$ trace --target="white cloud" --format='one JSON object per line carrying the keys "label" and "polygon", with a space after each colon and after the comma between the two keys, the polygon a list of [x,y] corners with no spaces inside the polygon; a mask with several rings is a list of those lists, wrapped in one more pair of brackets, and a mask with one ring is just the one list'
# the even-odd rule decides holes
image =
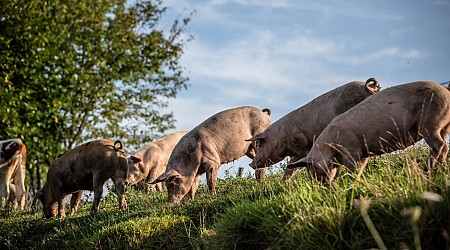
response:
{"label": "white cloud", "polygon": [[288,37],[284,40],[276,41],[280,43],[276,50],[278,54],[282,56],[302,58],[305,57],[322,57],[330,55],[335,53],[339,46],[336,41],[325,39],[320,39],[306,35],[292,35],[294,36]]}
{"label": "white cloud", "polygon": [[236,3],[242,5],[260,7],[280,8],[285,8],[290,7],[292,6],[291,1],[287,0],[227,0],[216,1],[214,2],[229,3]]}
{"label": "white cloud", "polygon": [[439,6],[443,6],[449,8],[450,8],[450,1],[446,0],[435,0],[433,1],[432,2],[432,3]]}
{"label": "white cloud", "polygon": [[170,99],[168,110],[173,112],[176,120],[176,130],[190,130],[214,114],[226,109],[231,108],[224,104],[218,104],[208,103],[208,100],[196,98],[194,95],[196,93],[185,93],[174,99]]}
{"label": "white cloud", "polygon": [[427,54],[416,49],[404,49],[394,46],[396,47],[391,47],[380,49],[376,51],[362,55],[353,55],[344,59],[346,60],[341,63],[348,63],[352,65],[356,65],[364,63],[379,62],[385,60],[394,58],[405,59],[419,59],[424,57]]}
{"label": "white cloud", "polygon": [[[274,39],[270,31],[255,32],[249,36],[233,42],[224,46],[220,46],[205,42],[199,39],[195,43],[190,45],[183,59],[183,63],[189,66],[190,71],[199,78],[203,77],[233,82],[238,82],[261,87],[273,85],[275,83],[282,85],[288,85],[292,83],[290,79],[282,73],[284,66],[281,62],[276,60],[276,56],[273,52],[275,51],[272,44],[280,41]],[[214,82],[209,84],[215,84]]]}

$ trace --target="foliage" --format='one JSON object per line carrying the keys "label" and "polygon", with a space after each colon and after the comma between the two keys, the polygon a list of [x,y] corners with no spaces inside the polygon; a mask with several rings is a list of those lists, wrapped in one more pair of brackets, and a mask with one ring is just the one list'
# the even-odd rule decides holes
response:
{"label": "foliage", "polygon": [[[205,186],[200,187],[196,199],[189,203],[168,204],[166,192],[144,194],[129,188],[126,193],[129,207],[128,211],[119,211],[116,194],[110,194],[103,199],[98,214],[89,215],[91,203],[86,201],[81,206],[77,216],[67,216],[65,220],[51,219],[41,219],[42,211],[4,211],[0,216],[0,247],[13,249],[72,248],[90,249],[95,248],[130,249],[293,249],[369,249],[379,247],[369,227],[378,233],[383,244],[390,249],[408,248],[439,249],[448,249],[450,242],[449,234],[450,230],[450,187],[448,166],[441,166],[430,174],[423,172],[420,166],[426,164],[422,147],[397,154],[373,158],[361,177],[342,172],[334,184],[328,185],[310,179],[303,170],[289,183],[280,183],[281,174],[270,175],[263,183],[250,178],[229,178],[219,182],[216,196],[210,196]],[[367,222],[367,218],[373,223],[372,228]]]}
{"label": "foliage", "polygon": [[1,0],[0,17],[0,97],[0,138],[21,138],[29,148],[29,168],[42,164],[48,164],[59,154],[86,140],[100,138],[121,139],[129,146],[142,144],[142,139],[149,139],[173,127],[174,118],[172,114],[160,113],[161,108],[166,107],[169,98],[174,98],[179,91],[187,87],[187,78],[183,77],[183,69],[178,62],[183,52],[184,44],[191,38],[183,36],[183,30],[189,21],[190,16],[180,21],[176,19],[169,30],[157,29],[166,10],[161,1],[91,0],[72,1],[60,0]]}

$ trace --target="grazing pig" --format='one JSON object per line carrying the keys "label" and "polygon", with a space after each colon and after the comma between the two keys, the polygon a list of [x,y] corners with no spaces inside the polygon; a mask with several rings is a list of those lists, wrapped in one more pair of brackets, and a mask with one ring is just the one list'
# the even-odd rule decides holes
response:
{"label": "grazing pig", "polygon": [[[128,164],[129,168],[129,174],[125,184],[129,185],[133,185],[145,179],[148,184],[152,182],[165,171],[169,158],[175,146],[179,141],[181,137],[185,135],[188,131],[178,131],[169,134],[156,141],[146,144],[139,149],[132,155],[129,158]],[[154,188],[158,191],[162,191],[162,186],[160,182],[156,184],[152,184],[152,189]]]}
{"label": "grazing pig", "polygon": [[[277,163],[282,160],[287,156],[291,158],[290,162],[294,162],[306,156],[313,144],[313,142],[334,117],[346,111],[373,94],[378,92],[380,88],[376,79],[370,78],[365,82],[356,81],[345,84],[320,96],[303,106],[289,113],[272,124],[263,132],[252,137],[249,141],[255,142],[257,148],[256,155],[250,165],[254,169],[263,168]],[[283,180],[288,180],[298,169],[286,169]]]}
{"label": "grazing pig", "polygon": [[124,183],[127,177],[128,166],[126,154],[123,148],[123,144],[119,141],[114,142],[110,140],[98,139],[78,146],[67,152],[55,160],[52,164],[47,173],[47,180],[43,188],[37,192],[33,200],[33,207],[38,198],[42,203],[45,218],[55,217],[57,213],[60,218],[64,218],[65,214],[64,210],[65,206],[66,196],[72,194],[70,206],[72,216],[75,212],[83,190],[87,190],[94,191],[94,198],[91,213],[97,212],[103,189],[103,185],[110,177],[115,185],[115,189],[118,196],[120,209],[126,209],[127,206],[124,194]]}
{"label": "grazing pig", "polygon": [[206,172],[207,178],[207,184],[211,193],[214,194],[217,180],[218,170],[221,164],[236,160],[245,154],[252,159],[255,154],[252,143],[245,141],[245,138],[249,138],[254,135],[261,132],[268,127],[271,123],[269,116],[271,112],[267,109],[260,110],[254,107],[244,106],[223,111],[212,116],[183,136],[172,152],[165,172],[154,181],[154,183],[165,181],[168,190],[169,202],[178,203],[187,193],[189,199],[193,199],[199,183],[202,174]]}
{"label": "grazing pig", "polygon": [[450,91],[444,87],[433,82],[425,81],[419,81],[400,85],[386,89],[377,94],[370,97],[346,112],[336,117],[324,130],[317,139],[307,156],[287,166],[288,168],[307,166],[313,174],[321,178],[326,177],[330,182],[335,177],[341,164],[345,166],[352,171],[359,167],[364,168],[370,156],[383,154],[402,149],[413,144],[423,138],[432,150],[426,169],[434,166],[436,162],[445,163],[448,150],[446,139],[450,131]]}

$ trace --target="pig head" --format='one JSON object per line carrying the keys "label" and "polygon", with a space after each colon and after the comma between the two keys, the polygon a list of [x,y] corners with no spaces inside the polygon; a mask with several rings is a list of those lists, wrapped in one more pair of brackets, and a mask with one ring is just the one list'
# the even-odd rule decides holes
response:
{"label": "pig head", "polygon": [[270,117],[270,110],[266,109],[261,110],[253,107],[245,106],[219,112],[203,122],[183,136],[175,147],[171,155],[165,172],[153,182],[155,183],[165,181],[168,191],[169,201],[177,203],[188,194],[188,199],[193,199],[199,183],[202,174],[206,172],[206,177],[208,187],[211,193],[215,193],[218,170],[221,164],[236,160],[245,155],[253,159],[255,152],[251,142],[246,141],[245,139],[263,131],[271,124]]}
{"label": "pig head", "polygon": [[363,169],[366,165],[370,156],[383,154],[403,149],[413,144],[423,138],[430,147],[431,151],[425,170],[439,162],[444,164],[448,153],[447,138],[450,131],[450,91],[441,85],[428,81],[419,81],[392,87],[370,97],[346,112],[334,118],[316,140],[313,147],[307,156],[295,162],[288,164],[288,168],[303,167],[308,167],[312,173],[321,178],[325,177],[331,182],[342,165],[352,171],[358,168]]}
{"label": "pig head", "polygon": [[[261,133],[257,134],[248,140],[254,142],[257,148],[257,153],[250,165],[253,169],[264,168],[279,162],[287,156],[291,158],[290,162],[294,162],[306,156],[313,144],[313,142],[331,121],[336,116],[346,111],[370,96],[378,92],[380,88],[375,78],[369,78],[366,82],[356,81],[348,83],[330,91],[320,96],[303,106],[289,113],[272,124],[267,129]],[[287,180],[295,173],[296,169],[286,169],[283,180]]]}
{"label": "pig head", "polygon": [[[165,136],[160,139],[150,143],[147,143],[130,156],[128,162],[129,174],[125,184],[133,185],[145,179],[147,183],[151,183],[164,172],[171,154],[175,146],[179,141],[181,137],[185,135],[188,131],[176,131]],[[151,184],[151,189],[155,188],[158,191],[162,191],[162,186],[160,182],[156,184]]]}

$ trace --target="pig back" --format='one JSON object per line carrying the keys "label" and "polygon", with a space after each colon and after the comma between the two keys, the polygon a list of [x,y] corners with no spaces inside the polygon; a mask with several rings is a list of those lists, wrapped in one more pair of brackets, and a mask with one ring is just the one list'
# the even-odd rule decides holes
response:
{"label": "pig back", "polygon": [[92,179],[95,174],[98,178],[106,180],[112,176],[118,168],[126,173],[128,170],[126,154],[123,148],[118,148],[112,140],[100,139],[77,146],[55,160],[49,170],[47,180],[52,183],[54,179],[60,181],[70,192],[72,189],[77,190],[83,189],[92,190]]}
{"label": "pig back", "polygon": [[354,81],[343,85],[328,92],[321,95],[305,105],[291,112],[284,117],[282,117],[279,121],[286,124],[285,126],[294,127],[301,129],[311,143],[335,117],[345,112],[373,94],[367,90],[364,82],[360,81]]}
{"label": "pig back", "polygon": [[[450,122],[450,92],[445,88],[433,82],[423,81],[403,84],[388,88],[375,95],[368,98],[356,106],[352,109],[337,117],[333,122],[334,127],[329,129],[348,131],[352,134],[364,136],[368,148],[374,153],[380,154],[394,150],[401,149],[414,143],[420,139],[426,131],[418,131],[419,127],[429,131],[425,124],[437,124]],[[390,142],[388,146],[385,142]],[[380,138],[384,138],[380,142]]]}
{"label": "pig back", "polygon": [[222,164],[223,163],[238,159],[246,153],[251,143],[244,140],[250,138],[255,134],[259,133],[265,130],[271,123],[269,115],[258,108],[247,106],[224,110],[212,116],[200,124],[189,132],[183,137],[175,148],[173,154],[181,149],[188,150],[191,155],[194,150],[200,151],[203,156],[210,154],[210,157],[219,157]]}

